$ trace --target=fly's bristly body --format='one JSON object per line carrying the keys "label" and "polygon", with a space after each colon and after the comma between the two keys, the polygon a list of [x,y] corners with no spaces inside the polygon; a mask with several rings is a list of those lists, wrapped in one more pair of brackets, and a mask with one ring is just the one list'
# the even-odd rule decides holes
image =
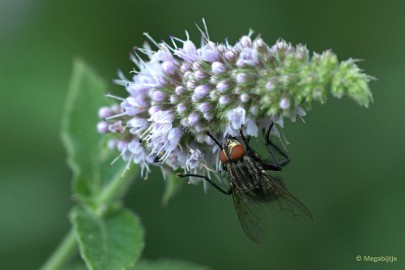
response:
{"label": "fly's bristly body", "polygon": [[[202,178],[223,193],[228,195],[232,195],[235,207],[242,227],[246,234],[252,241],[260,244],[265,241],[267,232],[267,225],[266,206],[280,212],[309,221],[313,221],[310,211],[297,199],[290,193],[286,189],[282,182],[269,174],[268,170],[277,171],[281,171],[284,166],[288,164],[290,160],[287,155],[280,148],[270,141],[270,131],[273,125],[272,124],[265,135],[265,144],[272,157],[273,162],[267,162],[262,160],[258,154],[252,150],[242,132],[238,138],[234,137],[230,137],[226,138],[225,143],[221,145],[207,130],[207,135],[211,137],[220,148],[219,157],[223,171],[228,175],[230,187],[228,191],[224,190],[206,176],[194,174],[180,174],[179,177],[195,177]],[[285,159],[280,161],[276,159],[273,149]]]}

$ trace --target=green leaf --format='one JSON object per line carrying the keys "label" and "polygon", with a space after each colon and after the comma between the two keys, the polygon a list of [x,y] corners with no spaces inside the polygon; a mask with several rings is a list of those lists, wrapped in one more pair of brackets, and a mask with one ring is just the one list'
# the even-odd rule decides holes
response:
{"label": "green leaf", "polygon": [[62,123],[62,139],[68,154],[68,163],[74,173],[73,188],[75,195],[84,196],[96,193],[100,187],[99,153],[100,141],[101,136],[97,131],[96,126],[99,119],[97,114],[98,110],[106,101],[103,93],[105,90],[105,85],[101,79],[83,61],[77,60],[74,63],[73,72],[67,97]]}
{"label": "green leaf", "polygon": [[136,265],[128,269],[129,270],[183,270],[206,270],[210,269],[209,267],[205,266],[200,266],[193,263],[178,260],[166,259],[159,259],[161,260],[154,261],[150,261],[140,260],[140,261],[136,263]]}
{"label": "green leaf", "polygon": [[124,269],[132,265],[140,255],[143,247],[143,231],[138,217],[128,210],[122,209],[112,212],[103,217],[97,215],[85,208],[81,207],[75,207],[71,214],[71,218],[78,242],[81,256],[89,269],[99,270]]}
{"label": "green leaf", "polygon": [[166,207],[169,201],[179,190],[186,182],[184,179],[179,179],[174,173],[170,172],[166,172],[167,177],[165,190],[162,199],[162,204]]}

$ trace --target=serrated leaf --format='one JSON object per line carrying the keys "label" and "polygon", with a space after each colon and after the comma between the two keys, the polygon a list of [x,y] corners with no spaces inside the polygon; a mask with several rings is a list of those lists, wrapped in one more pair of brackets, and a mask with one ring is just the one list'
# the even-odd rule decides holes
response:
{"label": "serrated leaf", "polygon": [[178,192],[182,185],[186,183],[187,182],[183,179],[178,178],[174,173],[170,172],[166,172],[167,176],[166,184],[164,193],[162,197],[162,204],[166,207],[168,203],[171,198]]}
{"label": "serrated leaf", "polygon": [[99,187],[100,179],[99,160],[100,134],[96,131],[96,126],[99,119],[97,114],[98,110],[105,102],[105,98],[103,93],[105,90],[105,85],[98,75],[87,66],[84,62],[78,60],[74,62],[73,72],[67,97],[62,123],[62,139],[68,154],[68,163],[74,173],[73,190],[76,196],[86,196],[92,193],[96,193]]}
{"label": "serrated leaf", "polygon": [[127,270],[183,270],[206,270],[210,269],[209,267],[205,266],[200,266],[193,263],[179,260],[165,259],[161,259],[156,261],[151,261],[141,260],[138,262],[132,267]]}
{"label": "serrated leaf", "polygon": [[80,207],[75,207],[71,214],[71,218],[78,242],[81,256],[89,269],[98,270],[124,269],[131,266],[140,255],[143,247],[143,231],[138,217],[128,210],[122,209],[110,213],[102,218],[86,208]]}

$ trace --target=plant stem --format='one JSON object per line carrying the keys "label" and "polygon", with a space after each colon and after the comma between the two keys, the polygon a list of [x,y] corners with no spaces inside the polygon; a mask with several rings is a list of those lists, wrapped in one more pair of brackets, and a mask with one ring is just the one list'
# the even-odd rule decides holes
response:
{"label": "plant stem", "polygon": [[73,229],[71,229],[67,235],[65,237],[58,247],[45,263],[40,269],[43,270],[53,270],[62,269],[62,268],[71,257],[75,254],[77,250],[77,246],[75,237]]}

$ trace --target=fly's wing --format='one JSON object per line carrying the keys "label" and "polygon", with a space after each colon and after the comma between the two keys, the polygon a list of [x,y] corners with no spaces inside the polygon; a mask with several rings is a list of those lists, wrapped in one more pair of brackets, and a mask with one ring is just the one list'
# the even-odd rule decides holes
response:
{"label": "fly's wing", "polygon": [[250,200],[243,194],[238,190],[234,188],[232,195],[234,203],[240,223],[245,233],[252,241],[256,243],[261,244],[265,241],[267,232],[267,223],[266,214],[262,205],[254,201]]}
{"label": "fly's wing", "polygon": [[302,203],[290,193],[286,189],[281,183],[280,181],[274,179],[267,175],[263,178],[264,182],[264,187],[266,193],[269,194],[268,198],[269,198],[268,202],[270,208],[274,209],[278,212],[291,216],[300,218],[308,222],[312,222],[313,218],[310,212],[303,203]]}

